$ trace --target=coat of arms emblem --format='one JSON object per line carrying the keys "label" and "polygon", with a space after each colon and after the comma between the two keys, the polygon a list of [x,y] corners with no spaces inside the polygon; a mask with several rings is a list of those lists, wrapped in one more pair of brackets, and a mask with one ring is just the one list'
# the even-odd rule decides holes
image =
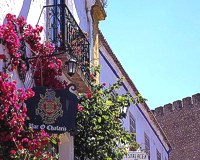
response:
{"label": "coat of arms emblem", "polygon": [[55,123],[56,119],[63,116],[62,104],[60,102],[60,97],[58,98],[56,98],[55,91],[54,91],[51,89],[46,89],[46,91],[45,95],[40,94],[40,98],[41,98],[38,104],[38,108],[36,110],[36,115],[40,115],[42,118],[43,123],[47,124],[51,124]]}

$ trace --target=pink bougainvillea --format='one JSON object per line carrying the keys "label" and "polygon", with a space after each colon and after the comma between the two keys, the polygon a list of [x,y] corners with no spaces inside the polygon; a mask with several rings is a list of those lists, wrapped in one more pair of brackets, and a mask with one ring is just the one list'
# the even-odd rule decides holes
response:
{"label": "pink bougainvillea", "polygon": [[0,155],[0,159],[8,157],[16,159],[25,159],[25,157],[32,159],[36,157],[39,159],[48,159],[53,158],[49,151],[47,150],[49,143],[50,145],[51,137],[42,130],[40,132],[36,132],[31,129],[27,128],[24,123],[27,117],[26,113],[27,109],[24,103],[24,101],[33,96],[34,96],[34,92],[30,89],[16,89],[16,81],[10,81],[9,75],[4,73],[0,73],[0,130],[0,141],[1,151],[3,151],[3,155]]}
{"label": "pink bougainvillea", "polygon": [[[8,71],[12,71],[20,67],[21,71],[25,72],[27,68],[26,64],[22,58],[22,54],[20,50],[20,45],[22,41],[29,46],[32,55],[31,55],[30,59],[26,59],[30,65],[32,70],[34,70],[34,78],[36,87],[42,85],[54,88],[64,88],[68,85],[66,81],[60,81],[58,77],[62,75],[62,61],[55,56],[53,56],[54,49],[55,49],[54,45],[53,45],[48,42],[42,43],[40,34],[43,29],[43,27],[36,25],[36,27],[31,26],[31,25],[26,23],[25,19],[22,17],[18,18],[14,15],[8,13],[6,17],[7,23],[0,26],[0,43],[5,46],[8,52],[9,57],[7,69]],[[0,56],[0,59],[6,59],[4,54]],[[20,62],[24,62],[21,65]]]}
{"label": "pink bougainvillea", "polygon": [[[26,127],[25,120],[28,118],[26,114],[27,110],[24,101],[34,96],[34,92],[30,89],[21,89],[16,87],[16,81],[12,81],[8,73],[0,72],[0,152],[0,159],[39,159],[43,160],[48,159],[56,159],[56,157],[52,156],[51,151],[48,150],[48,147],[53,137],[55,141],[59,142],[57,137],[50,136],[42,130],[38,132]],[[7,14],[6,18],[6,22],[4,25],[0,25],[0,43],[5,47],[7,51],[7,55],[3,54],[0,55],[0,59],[6,59],[7,64],[4,71],[9,72],[14,70],[20,67],[23,72],[27,69],[26,63],[19,64],[23,61],[28,61],[34,73],[33,77],[35,81],[35,85],[39,86],[44,85],[49,87],[58,88],[64,88],[68,84],[64,81],[59,81],[58,77],[62,75],[62,61],[54,56],[52,55],[55,47],[48,42],[42,43],[40,41],[41,39],[40,34],[43,28],[38,26],[34,27],[26,23],[23,17],[17,19],[16,16],[11,14]],[[32,54],[33,59],[23,59],[22,51],[20,49],[21,41],[28,45]]]}

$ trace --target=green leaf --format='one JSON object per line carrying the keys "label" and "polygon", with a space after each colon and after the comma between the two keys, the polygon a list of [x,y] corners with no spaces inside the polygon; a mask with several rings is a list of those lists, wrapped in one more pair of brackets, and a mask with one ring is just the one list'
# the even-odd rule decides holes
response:
{"label": "green leaf", "polygon": [[100,116],[98,119],[99,124],[100,122],[101,124],[101,120],[102,120]]}
{"label": "green leaf", "polygon": [[118,102],[123,102],[125,98],[122,96],[118,96],[118,100],[117,98]]}
{"label": "green leaf", "polygon": [[101,116],[106,120],[110,119],[109,118],[109,117],[105,115]]}
{"label": "green leaf", "polygon": [[107,106],[109,106],[113,105],[113,102],[109,100],[107,100],[106,103]]}
{"label": "green leaf", "polygon": [[55,139],[53,138],[52,137],[51,142],[52,144],[56,145],[57,143]]}

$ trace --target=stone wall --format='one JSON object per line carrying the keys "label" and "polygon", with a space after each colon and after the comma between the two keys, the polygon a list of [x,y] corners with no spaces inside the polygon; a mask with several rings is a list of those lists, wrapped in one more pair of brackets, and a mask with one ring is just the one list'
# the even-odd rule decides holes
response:
{"label": "stone wall", "polygon": [[196,94],[191,97],[187,97],[169,104],[164,105],[164,107],[160,107],[156,108],[153,112],[160,125],[163,129],[167,136],[172,146],[172,150],[170,156],[170,160],[199,160],[200,158],[200,93]]}

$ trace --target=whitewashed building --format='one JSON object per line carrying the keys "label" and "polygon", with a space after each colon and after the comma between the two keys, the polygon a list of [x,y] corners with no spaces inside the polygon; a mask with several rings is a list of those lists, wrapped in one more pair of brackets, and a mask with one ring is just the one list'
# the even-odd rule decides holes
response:
{"label": "whitewashed building", "polygon": [[[105,2],[100,0],[32,0],[1,0],[0,3],[0,25],[6,23],[6,14],[9,13],[16,15],[16,17],[22,16],[26,19],[27,23],[33,26],[37,25],[43,26],[44,30],[42,33],[42,42],[46,41],[50,41],[55,44],[56,48],[55,54],[59,54],[63,48],[64,45],[64,51],[66,51],[66,54],[61,54],[60,57],[64,62],[73,57],[78,61],[79,66],[78,70],[72,78],[68,75],[66,70],[64,70],[62,78],[70,83],[75,83],[78,92],[83,92],[88,91],[88,79],[89,73],[85,75],[82,74],[82,70],[89,66],[90,62],[90,59],[95,59],[98,55],[98,25],[99,21],[104,20],[106,16],[104,8]],[[62,143],[59,148],[60,158],[62,160],[74,160],[73,137],[68,132],[62,135]],[[17,81],[17,88],[30,88],[34,86],[34,83],[30,81],[32,81],[32,71],[30,70],[26,72],[26,76],[24,81],[21,80],[17,71],[10,73],[12,75],[12,79]],[[75,45],[80,46],[81,54],[77,57],[68,52],[69,50],[76,51],[72,50],[77,46],[73,47],[75,41]],[[0,54],[6,54],[6,48],[2,45],[0,45]],[[0,60],[0,71],[3,71],[4,64],[3,60]],[[26,47],[26,56],[30,59],[30,49]],[[78,43],[78,39],[81,37],[82,41]],[[93,63],[98,64],[98,61],[93,61]]]}
{"label": "whitewashed building", "polygon": [[[133,105],[132,103],[127,112],[126,119],[123,120],[123,124],[126,130],[136,133],[136,141],[140,146],[140,150],[145,152],[149,155],[149,160],[169,160],[169,155],[171,147],[167,138],[151,111],[145,103],[143,104],[139,104]],[[129,92],[133,97],[139,94],[139,92],[134,84],[122,66],[120,62],[112,51],[109,45],[100,31],[99,33],[99,49],[100,63],[102,68],[100,75],[100,83],[105,82],[107,85],[115,83],[117,78],[125,77],[125,80],[122,86],[117,93],[121,94]]]}

